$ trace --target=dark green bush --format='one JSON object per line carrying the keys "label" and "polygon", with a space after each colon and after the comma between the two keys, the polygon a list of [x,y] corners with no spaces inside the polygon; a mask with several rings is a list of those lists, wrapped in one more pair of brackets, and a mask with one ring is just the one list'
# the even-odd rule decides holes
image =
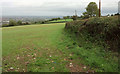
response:
{"label": "dark green bush", "polygon": [[2,24],[2,27],[8,27],[10,25],[6,24]]}
{"label": "dark green bush", "polygon": [[114,17],[100,17],[102,18],[97,17],[91,18],[88,20],[83,20],[70,22],[66,23],[66,24],[65,28],[68,29],[69,29],[73,32],[77,34],[85,33],[86,31],[86,35],[87,33],[89,37],[90,35],[93,39],[92,40],[90,39],[91,41],[95,42],[97,39],[98,43],[102,41],[100,40],[103,40],[102,44],[104,42],[111,48],[108,48],[108,49],[116,51],[119,49],[118,46],[120,38],[120,28],[118,27],[119,23],[118,18],[117,16]]}
{"label": "dark green bush", "polygon": [[17,22],[13,20],[10,20],[9,25],[10,26],[16,26],[17,24]]}
{"label": "dark green bush", "polygon": [[17,23],[17,25],[22,25],[22,21],[19,20]]}

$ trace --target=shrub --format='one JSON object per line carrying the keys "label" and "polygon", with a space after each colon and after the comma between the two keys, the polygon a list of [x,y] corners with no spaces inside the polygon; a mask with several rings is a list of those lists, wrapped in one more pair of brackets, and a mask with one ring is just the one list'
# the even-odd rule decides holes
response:
{"label": "shrub", "polygon": [[16,26],[17,24],[17,22],[13,20],[10,20],[9,25],[10,26]]}
{"label": "shrub", "polygon": [[8,27],[10,25],[6,24],[2,24],[2,27]]}
{"label": "shrub", "polygon": [[22,25],[22,21],[19,20],[17,23],[17,25]]}
{"label": "shrub", "polygon": [[101,40],[103,44],[104,41],[108,46],[106,46],[111,48],[105,48],[107,49],[116,51],[120,48],[118,46],[120,38],[120,28],[118,26],[119,23],[118,18],[117,16],[114,17],[103,17],[99,18],[97,17],[91,18],[88,20],[83,20],[70,22],[66,23],[66,24],[65,28],[68,29],[69,29],[73,32],[77,34],[85,33],[85,31],[87,35],[92,37],[94,39],[90,40],[93,42],[98,41],[98,44],[101,44]]}
{"label": "shrub", "polygon": [[44,24],[46,22],[44,21],[43,20],[41,24]]}
{"label": "shrub", "polygon": [[77,20],[77,16],[72,16],[73,21],[74,20]]}

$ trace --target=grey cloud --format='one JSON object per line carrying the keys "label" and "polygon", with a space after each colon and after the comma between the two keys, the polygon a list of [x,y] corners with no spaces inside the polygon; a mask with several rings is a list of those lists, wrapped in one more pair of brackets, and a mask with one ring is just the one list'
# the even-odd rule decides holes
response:
{"label": "grey cloud", "polygon": [[[81,1],[83,2],[45,2],[41,5],[36,5],[34,4],[30,6],[31,5],[27,6],[16,6],[15,3],[4,2],[3,5],[3,15],[26,15],[41,16],[58,16],[69,15],[73,15],[75,10],[77,10],[78,14],[81,15],[85,10],[85,9],[89,2],[90,1],[86,0],[86,2]],[[109,13],[111,14],[112,13],[116,13],[118,9],[117,0],[111,0],[107,2],[107,0],[105,0],[106,2],[101,4],[103,5],[102,8],[102,14],[105,15]],[[96,0],[91,0],[94,1]],[[97,3],[98,5],[98,2]]]}

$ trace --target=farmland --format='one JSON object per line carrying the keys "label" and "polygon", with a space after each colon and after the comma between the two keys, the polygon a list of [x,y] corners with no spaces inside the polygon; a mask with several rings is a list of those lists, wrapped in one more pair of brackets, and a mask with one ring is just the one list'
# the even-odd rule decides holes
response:
{"label": "farmland", "polygon": [[1,26],[0,31],[0,55],[1,53],[0,60],[0,72],[13,74],[14,73],[39,73],[44,72],[59,73],[78,73],[82,72],[87,73],[95,73],[102,72],[107,73],[111,72],[114,74],[119,74],[119,67],[120,69],[119,63],[120,55],[119,57],[120,43],[120,15],[119,10],[120,2],[116,1],[108,1],[110,2],[99,0],[92,0],[92,3],[90,0],[86,1],[83,0],[82,3],[80,0],[76,1],[50,1],[44,0],[46,1],[39,0],[35,1],[29,0],[31,1],[20,0],[22,1],[13,0],[15,1],[5,0],[7,1],[2,1],[2,6],[3,11],[1,15],[0,21],[2,25],[0,25]]}
{"label": "farmland", "polygon": [[[118,61],[117,52],[107,51],[104,49],[106,48],[101,45],[106,43],[102,43],[102,39],[95,41],[97,42],[92,42],[95,40],[90,35],[88,39],[88,36],[90,32],[88,32],[90,28],[89,27],[94,26],[93,28],[96,34],[96,35],[100,33],[98,32],[97,34],[96,28],[97,21],[100,22],[99,24],[101,24],[101,21],[103,19],[99,19],[95,22],[93,24],[94,19],[90,19],[87,24],[91,23],[91,26],[85,27],[84,26],[83,24],[85,20],[79,21],[68,22],[67,24],[63,23],[40,24],[36,24],[23,26],[7,27],[3,28],[2,31],[3,39],[2,43],[3,51],[3,72],[117,72],[118,70]],[[107,29],[111,31],[111,28],[115,27],[116,28],[113,24],[115,24],[118,22],[115,22],[117,20],[114,20],[112,25],[110,22],[110,27],[109,29],[109,25]],[[98,44],[96,44],[100,41],[101,43],[102,44]],[[77,31],[79,34],[80,35],[76,35]],[[102,29],[105,27],[101,25],[99,26],[102,26]],[[77,28],[82,28],[81,30]],[[80,30],[79,33],[77,30]],[[105,20],[105,22],[107,21],[109,20]],[[103,20],[102,25],[104,22]],[[102,33],[105,34],[106,36],[106,33]],[[88,28],[89,28],[89,29],[85,29]]]}
{"label": "farmland", "polygon": [[[65,24],[63,23],[59,23],[61,24],[49,24],[39,25],[21,26],[13,27],[3,28],[3,65],[3,72],[13,71],[18,72],[30,72],[28,71],[37,72],[41,72],[45,71],[48,72],[52,72],[56,71],[58,72],[62,72],[77,71],[69,67],[69,64],[73,63],[77,66],[78,63],[81,63],[74,60],[70,60],[73,56],[69,49],[66,49],[68,44],[73,44],[74,41],[71,41],[71,39],[66,37],[64,33],[64,28]],[[83,64],[80,68],[81,71],[85,71],[89,70],[89,67],[88,67],[84,69],[84,65]],[[78,60],[80,59],[75,59]],[[76,66],[75,68],[77,68]]]}
{"label": "farmland", "polygon": [[58,20],[50,21],[50,23],[57,23],[68,22],[73,21],[73,19],[62,19]]}

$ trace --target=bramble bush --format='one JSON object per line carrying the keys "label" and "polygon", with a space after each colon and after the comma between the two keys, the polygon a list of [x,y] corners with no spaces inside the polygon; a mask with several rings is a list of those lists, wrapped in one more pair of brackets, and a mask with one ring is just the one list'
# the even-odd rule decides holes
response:
{"label": "bramble bush", "polygon": [[101,40],[107,44],[109,44],[107,45],[111,48],[108,48],[108,49],[116,51],[119,49],[118,46],[120,38],[120,28],[118,26],[119,24],[118,17],[116,16],[113,17],[104,17],[98,18],[100,17],[94,17],[86,20],[82,20],[70,22],[67,22],[65,27],[66,29],[70,29],[70,30],[78,35],[78,34],[85,33],[85,31],[88,35],[89,36],[93,37],[93,40],[90,40],[94,42],[96,40],[100,41],[97,43],[101,42]]}
{"label": "bramble bush", "polygon": [[[100,17],[102,18],[95,17],[83,20],[68,22],[67,21],[65,28],[66,34],[70,35],[70,39],[71,37],[77,44],[76,48],[73,48],[73,50],[70,50],[73,54],[82,59],[83,62],[87,65],[96,70],[96,72],[118,72],[118,53],[116,51],[119,49],[120,39],[120,31],[119,24],[117,16],[113,17]],[[107,51],[110,50],[112,51]],[[116,52],[112,52],[113,51],[114,51]]]}

